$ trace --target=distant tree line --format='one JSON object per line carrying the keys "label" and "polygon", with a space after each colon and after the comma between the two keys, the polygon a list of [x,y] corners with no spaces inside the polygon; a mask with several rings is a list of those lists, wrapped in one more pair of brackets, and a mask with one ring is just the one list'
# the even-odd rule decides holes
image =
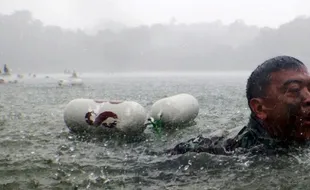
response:
{"label": "distant tree line", "polygon": [[100,30],[94,35],[87,34],[81,30],[66,30],[56,26],[46,26],[40,20],[33,18],[30,11],[17,11],[10,15],[0,15],[0,66],[6,64],[13,69],[28,72],[32,71],[39,72],[61,72],[65,69],[75,69],[83,72],[98,71],[118,72],[135,71],[201,71],[224,70],[251,70],[264,60],[272,56],[285,54],[295,56],[306,63],[310,62],[310,18],[300,17],[275,29],[250,26],[239,20],[229,25],[225,25],[218,21],[210,23],[178,24],[174,22],[167,24],[156,24],[148,26],[127,27],[117,31],[108,29]]}

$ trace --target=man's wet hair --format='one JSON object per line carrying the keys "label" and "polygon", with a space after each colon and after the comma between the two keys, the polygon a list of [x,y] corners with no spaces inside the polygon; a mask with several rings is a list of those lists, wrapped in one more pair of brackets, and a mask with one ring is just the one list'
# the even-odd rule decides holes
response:
{"label": "man's wet hair", "polygon": [[246,90],[246,94],[249,105],[251,99],[254,98],[260,98],[264,97],[268,86],[270,83],[270,78],[272,73],[279,71],[285,69],[283,70],[299,69],[306,66],[301,62],[301,61],[293,57],[289,56],[278,56],[267,60],[258,66],[251,74],[247,81]]}

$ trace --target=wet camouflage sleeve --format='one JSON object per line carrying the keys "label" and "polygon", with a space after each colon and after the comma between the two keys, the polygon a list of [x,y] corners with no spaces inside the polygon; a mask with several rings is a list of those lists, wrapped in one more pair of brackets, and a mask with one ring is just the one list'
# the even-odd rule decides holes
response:
{"label": "wet camouflage sleeve", "polygon": [[168,150],[168,153],[174,155],[179,154],[183,154],[187,152],[206,152],[214,154],[228,154],[226,147],[231,144],[233,140],[229,139],[224,141],[224,137],[219,137],[205,138],[201,136],[197,136],[199,137],[193,138],[191,139],[186,142],[183,142],[177,145],[172,149]]}

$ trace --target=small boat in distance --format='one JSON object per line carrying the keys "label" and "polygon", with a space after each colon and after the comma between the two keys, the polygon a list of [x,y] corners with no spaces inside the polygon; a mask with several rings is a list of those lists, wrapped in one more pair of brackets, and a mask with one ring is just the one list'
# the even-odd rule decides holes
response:
{"label": "small boat in distance", "polygon": [[80,78],[75,70],[73,70],[71,76],[67,78],[69,79],[64,79],[58,80],[58,85],[61,86],[79,86],[83,85],[83,80]]}
{"label": "small boat in distance", "polygon": [[14,84],[18,83],[18,80],[17,79],[21,77],[16,76],[18,77],[13,76],[11,73],[12,70],[8,68],[8,67],[5,63],[4,66],[2,73],[0,69],[0,84],[14,83]]}
{"label": "small boat in distance", "polygon": [[3,76],[10,76],[11,75],[11,71],[7,66],[5,63],[4,67],[3,72],[2,74],[0,69],[0,74]]}
{"label": "small boat in distance", "polygon": [[73,71],[71,78],[78,78],[76,71]]}

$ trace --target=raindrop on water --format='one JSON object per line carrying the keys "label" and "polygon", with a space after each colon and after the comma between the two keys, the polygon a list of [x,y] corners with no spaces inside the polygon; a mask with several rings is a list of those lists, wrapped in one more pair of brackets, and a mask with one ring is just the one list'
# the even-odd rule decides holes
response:
{"label": "raindrop on water", "polygon": [[192,165],[192,164],[191,160],[188,160],[188,165]]}
{"label": "raindrop on water", "polygon": [[190,165],[186,165],[185,167],[184,165],[184,171],[188,170],[189,166]]}
{"label": "raindrop on water", "polygon": [[184,166],[182,165],[180,165],[178,169],[179,170]]}

